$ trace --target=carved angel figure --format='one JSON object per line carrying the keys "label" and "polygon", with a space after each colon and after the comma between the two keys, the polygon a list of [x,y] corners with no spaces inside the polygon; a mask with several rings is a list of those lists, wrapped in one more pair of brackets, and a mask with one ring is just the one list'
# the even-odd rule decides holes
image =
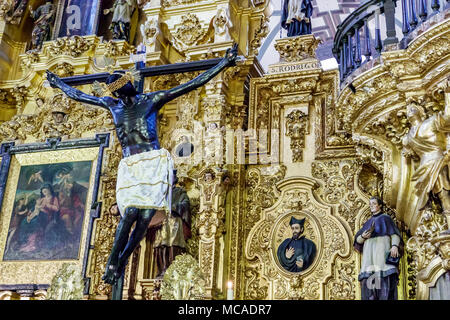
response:
{"label": "carved angel figure", "polygon": [[416,182],[415,186],[417,195],[419,198],[418,208],[421,209],[426,205],[430,191],[440,199],[445,216],[450,214],[450,190],[449,167],[449,156],[447,144],[448,134],[450,131],[450,105],[447,104],[444,112],[437,113],[427,118],[425,112],[422,107],[415,102],[411,102],[407,107],[407,116],[410,123],[411,127],[408,133],[403,139],[404,148],[403,153],[407,155],[415,154],[420,158],[420,162],[412,177],[412,181]]}
{"label": "carved angel figure", "polygon": [[229,31],[233,25],[229,17],[227,9],[222,7],[218,9],[216,16],[214,17],[212,21],[215,31],[215,42],[227,41],[232,40],[230,36]]}

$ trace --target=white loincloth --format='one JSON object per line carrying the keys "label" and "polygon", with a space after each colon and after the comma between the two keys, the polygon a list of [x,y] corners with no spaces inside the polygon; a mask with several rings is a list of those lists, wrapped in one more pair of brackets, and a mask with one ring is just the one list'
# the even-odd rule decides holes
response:
{"label": "white loincloth", "polygon": [[116,200],[122,218],[127,208],[147,209],[152,209],[163,210],[170,213],[172,196],[173,170],[173,160],[169,152],[165,149],[159,149],[133,155],[122,159],[119,164],[116,189]]}

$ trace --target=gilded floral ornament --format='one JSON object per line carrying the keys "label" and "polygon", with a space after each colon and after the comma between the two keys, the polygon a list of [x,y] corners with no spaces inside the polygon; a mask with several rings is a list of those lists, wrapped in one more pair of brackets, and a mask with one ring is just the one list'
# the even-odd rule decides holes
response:
{"label": "gilded floral ornament", "polygon": [[52,137],[63,137],[72,139],[81,137],[83,133],[90,131],[97,131],[112,130],[113,128],[111,116],[104,110],[95,107],[83,106],[71,100],[61,93],[49,98],[45,101],[37,114],[27,115],[20,114],[16,115],[10,120],[0,125],[0,139],[8,141],[20,140],[24,141],[29,137],[42,141]]}
{"label": "gilded floral ornament", "polygon": [[178,51],[183,52],[189,47],[203,43],[205,41],[204,37],[206,36],[207,30],[203,28],[198,17],[195,14],[189,13],[182,16],[181,19],[181,24],[176,30],[172,37],[173,44]]}
{"label": "gilded floral ornament", "polygon": [[83,300],[84,282],[81,272],[81,269],[79,265],[68,263],[64,263],[61,268],[56,274],[52,280],[50,287],[48,290],[46,300]]}
{"label": "gilded floral ornament", "polygon": [[356,300],[356,285],[355,285],[357,277],[356,276],[356,265],[354,261],[350,263],[341,263],[335,267],[335,274],[330,280],[327,284],[329,295],[330,300]]}
{"label": "gilded floral ornament", "polygon": [[355,148],[358,154],[363,160],[368,162],[372,164],[380,172],[384,172],[385,160],[385,156],[383,150],[381,150],[379,146],[373,139],[355,134],[353,136],[353,140],[355,143]]}
{"label": "gilded floral ornament", "polygon": [[19,25],[21,22],[25,12],[27,8],[28,0],[0,0],[0,20],[2,19],[9,23],[13,25]]}
{"label": "gilded floral ornament", "polygon": [[258,265],[254,267],[247,267],[245,271],[245,278],[247,279],[246,290],[245,290],[249,299],[254,300],[263,300],[267,297],[268,293],[268,286],[261,283],[261,272],[262,266]]}
{"label": "gilded floral ornament", "polygon": [[190,4],[197,2],[201,2],[203,0],[162,0],[162,2],[161,2],[163,7],[168,8],[174,6],[176,6]]}
{"label": "gilded floral ornament", "polygon": [[130,56],[135,51],[135,47],[134,46],[129,44],[125,41],[109,40],[103,45],[105,45],[105,49],[104,56],[107,58],[116,58],[122,56]]}
{"label": "gilded floral ornament", "polygon": [[104,192],[102,196],[102,209],[101,218],[96,221],[98,231],[94,240],[94,247],[92,251],[92,257],[91,261],[92,269],[92,292],[94,296],[107,297],[111,292],[111,286],[103,282],[101,278],[104,273],[105,268],[113,243],[117,226],[120,220],[120,216],[116,202],[116,192],[117,171],[119,163],[121,159],[120,145],[118,141],[114,139],[111,149],[106,151],[106,160],[107,166],[104,170],[101,181]]}
{"label": "gilded floral ornament", "polygon": [[199,267],[198,261],[188,254],[181,254],[176,257],[165,273],[161,287],[161,296],[163,300],[199,300],[204,299],[206,282],[205,277],[202,273]]}
{"label": "gilded floral ornament", "polygon": [[317,83],[317,81],[313,79],[299,79],[293,80],[293,79],[273,86],[273,91],[276,93],[282,93],[280,94],[289,93],[306,91],[310,91],[312,90],[316,87]]}
{"label": "gilded floral ornament", "polygon": [[151,46],[149,45],[154,45],[157,37],[160,32],[159,23],[158,19],[156,18],[147,18],[146,23],[141,25],[141,32],[143,36],[145,44]]}
{"label": "gilded floral ornament", "polygon": [[225,214],[225,209],[220,207],[218,211],[211,209],[209,209],[199,212],[199,217],[196,224],[198,228],[200,237],[205,239],[209,239],[216,236],[221,236],[221,232],[218,231],[223,229],[223,222]]}
{"label": "gilded floral ornament", "polygon": [[397,147],[402,147],[402,139],[409,129],[409,124],[406,115],[406,110],[403,108],[399,110],[394,110],[380,117],[376,120],[367,125],[364,129],[365,133],[377,136],[384,136],[384,139],[389,141]]}
{"label": "gilded floral ornament", "polygon": [[24,57],[23,59],[23,63],[21,63],[21,68],[25,71],[29,69],[32,65],[40,61],[40,56],[38,52],[36,51],[31,50],[26,52]]}
{"label": "gilded floral ornament", "polygon": [[56,73],[59,77],[63,78],[64,77],[69,77],[74,75],[74,67],[70,64],[66,62],[64,62],[58,64],[51,69],[52,72]]}
{"label": "gilded floral ornament", "polygon": [[224,7],[220,7],[217,12],[215,17],[213,18],[212,23],[215,30],[215,34],[214,41],[217,42],[229,41],[231,40],[230,31],[233,25],[229,16],[229,11],[228,9]]}
{"label": "gilded floral ornament", "polygon": [[300,110],[293,110],[286,118],[286,136],[290,137],[291,140],[290,145],[293,154],[292,158],[294,163],[303,161],[303,150],[305,146],[305,137],[308,132],[309,118],[307,114]]}
{"label": "gilded floral ornament", "polygon": [[442,260],[442,268],[447,271],[450,271],[450,233],[447,229],[447,232],[444,232],[432,240],[432,244],[438,248],[438,253]]}
{"label": "gilded floral ornament", "polygon": [[441,214],[436,212],[437,207],[431,208],[429,207],[422,211],[422,213],[418,227],[413,237],[410,238],[407,243],[407,249],[413,253],[414,259],[414,265],[417,271],[425,269],[430,264],[432,260],[438,256],[438,248],[433,240],[440,235],[440,233],[448,229],[445,217]]}
{"label": "gilded floral ornament", "polygon": [[269,20],[267,17],[263,16],[260,18],[260,22],[254,32],[253,38],[250,43],[250,50],[249,54],[252,55],[257,56],[259,52],[260,51],[258,51],[262,44],[262,40],[268,35],[270,30],[269,25]]}
{"label": "gilded floral ornament", "polygon": [[280,54],[281,62],[288,62],[301,61],[307,59],[317,59],[316,54],[316,50],[322,41],[322,40],[311,35],[304,35],[306,36],[290,37],[284,38],[276,41],[275,48]]}
{"label": "gilded floral ornament", "polygon": [[278,166],[269,171],[264,168],[258,168],[254,167],[249,169],[247,172],[247,184],[248,188],[247,194],[248,203],[245,227],[249,231],[259,219],[262,209],[271,207],[275,202],[280,192],[275,187],[276,182],[284,178],[287,170],[285,166]]}
{"label": "gilded floral ornament", "polygon": [[62,55],[68,55],[74,57],[78,57],[93,48],[93,43],[91,40],[87,40],[85,37],[74,35],[76,36],[59,38],[51,42],[51,45],[48,47],[46,49],[50,57],[54,57]]}

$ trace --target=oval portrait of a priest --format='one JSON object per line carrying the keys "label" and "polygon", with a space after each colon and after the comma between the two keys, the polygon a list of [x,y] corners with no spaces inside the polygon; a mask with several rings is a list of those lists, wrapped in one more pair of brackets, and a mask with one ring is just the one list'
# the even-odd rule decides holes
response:
{"label": "oval portrait of a priest", "polygon": [[314,232],[308,222],[306,217],[302,218],[298,218],[292,215],[289,221],[289,226],[286,226],[286,221],[284,228],[282,226],[278,233],[280,243],[277,249],[277,256],[279,264],[287,271],[296,273],[301,272],[309,268],[313,264],[317,251],[316,243],[310,238],[315,238]]}

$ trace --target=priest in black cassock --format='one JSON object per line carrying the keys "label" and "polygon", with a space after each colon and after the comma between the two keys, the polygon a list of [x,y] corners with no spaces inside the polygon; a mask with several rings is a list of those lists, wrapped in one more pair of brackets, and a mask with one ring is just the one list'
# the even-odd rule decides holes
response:
{"label": "priest in black cassock", "polygon": [[287,239],[282,242],[278,248],[277,255],[280,263],[285,270],[292,272],[300,272],[308,268],[314,260],[316,253],[316,245],[302,234],[304,230],[305,218],[299,220],[291,216],[290,224],[293,234],[292,238]]}
{"label": "priest in black cassock", "polygon": [[311,0],[284,0],[284,3],[282,11],[281,24],[282,28],[287,29],[288,33],[287,36],[290,37],[302,35],[311,34],[312,32],[311,18],[313,13],[313,5]]}
{"label": "priest in black cassock", "polygon": [[369,202],[370,209],[372,213],[371,217],[355,235],[354,244],[354,248],[362,254],[361,268],[358,279],[361,285],[361,296],[362,300],[397,300],[397,288],[399,276],[399,271],[398,264],[403,252],[403,243],[400,232],[391,217],[382,211],[382,200],[377,197],[372,197]]}

